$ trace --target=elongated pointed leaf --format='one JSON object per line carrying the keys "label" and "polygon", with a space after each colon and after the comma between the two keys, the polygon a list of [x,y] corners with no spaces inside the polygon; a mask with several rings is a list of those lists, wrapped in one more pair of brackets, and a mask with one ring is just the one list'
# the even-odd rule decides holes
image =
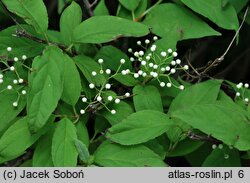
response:
{"label": "elongated pointed leaf", "polygon": [[129,10],[133,11],[137,8],[141,1],[142,0],[128,0],[130,1],[126,0],[119,0],[119,1],[123,6]]}

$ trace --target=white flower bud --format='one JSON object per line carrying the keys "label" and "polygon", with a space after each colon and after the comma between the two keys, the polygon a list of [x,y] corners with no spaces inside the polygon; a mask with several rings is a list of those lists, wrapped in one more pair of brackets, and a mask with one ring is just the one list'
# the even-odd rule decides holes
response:
{"label": "white flower bud", "polygon": [[87,98],[85,97],[83,97],[82,100],[82,102],[85,102],[83,103],[87,102]]}
{"label": "white flower bud", "polygon": [[139,57],[139,52],[135,51],[137,52],[134,52],[134,56],[137,57]]}
{"label": "white flower bud", "polygon": [[142,75],[143,73],[142,69],[141,71],[140,69],[138,72],[139,75]]}
{"label": "white flower bud", "polygon": [[18,84],[18,80],[14,79],[16,80],[13,80],[14,85],[15,84]]}
{"label": "white flower bud", "polygon": [[161,51],[161,56],[164,57],[168,56],[167,55],[167,54],[164,50],[162,53]]}
{"label": "white flower bud", "polygon": [[239,97],[241,94],[238,92],[236,92],[236,96]]}
{"label": "white flower bud", "polygon": [[21,78],[19,78],[18,82],[21,84],[25,81]]}
{"label": "white flower bud", "polygon": [[0,74],[0,79],[3,79],[3,74]]}
{"label": "white flower bud", "polygon": [[111,88],[111,84],[107,83],[105,86],[106,89],[110,89]]}
{"label": "white flower bud", "polygon": [[137,41],[137,45],[141,45],[141,41]]}
{"label": "white flower bud", "polygon": [[27,58],[27,56],[26,55],[22,55],[22,60],[26,60]]}
{"label": "white flower bud", "polygon": [[122,75],[126,75],[127,73],[127,71],[126,70],[122,70],[121,73]]}
{"label": "white flower bud", "polygon": [[248,100],[250,99],[246,98],[243,100],[248,103],[250,101]]}
{"label": "white flower bud", "polygon": [[158,77],[158,73],[154,72],[153,76],[154,78]]}
{"label": "white flower bud", "polygon": [[247,83],[245,83],[244,86],[245,88],[249,88],[249,84]]}
{"label": "white flower bud", "polygon": [[177,59],[176,62],[176,64],[181,64],[181,60],[179,59]]}
{"label": "white flower bud", "polygon": [[174,66],[176,65],[176,61],[171,61],[171,65]]}
{"label": "white flower bud", "polygon": [[145,42],[147,44],[151,43],[150,42],[150,40],[146,39]]}
{"label": "white flower bud", "polygon": [[141,65],[145,66],[146,65],[146,61],[141,61]]}
{"label": "white flower bud", "polygon": [[186,70],[190,69],[189,68],[189,66],[188,65],[184,65],[183,69],[184,68]]}
{"label": "white flower bud", "polygon": [[115,99],[115,103],[117,104],[120,103],[120,99],[116,98],[118,99]]}
{"label": "white flower bud", "polygon": [[18,106],[18,102],[13,102],[13,105],[12,103],[13,107],[17,107]]}
{"label": "white flower bud", "polygon": [[101,102],[102,101],[102,97],[100,96],[98,96],[97,99],[97,101]]}
{"label": "white flower bud", "polygon": [[112,101],[113,99],[113,97],[112,96],[108,96],[108,101]]}
{"label": "white flower bud", "polygon": [[130,96],[130,93],[126,92],[128,93],[125,93],[125,96],[128,97]]}
{"label": "white flower bud", "polygon": [[184,90],[184,86],[182,85],[180,85],[179,88],[180,90]]}
{"label": "white flower bud", "polygon": [[98,72],[101,74],[105,73],[104,72],[102,69]]}
{"label": "white flower bud", "polygon": [[173,74],[176,72],[176,69],[173,68],[169,71]]}
{"label": "white flower bud", "polygon": [[155,35],[153,38],[154,41],[157,41],[158,39],[157,35],[156,37]]}
{"label": "white flower bud", "polygon": [[116,114],[116,111],[115,110],[111,110],[111,114]]}
{"label": "white flower bud", "polygon": [[12,51],[12,47],[7,47],[7,51],[10,52]]}
{"label": "white flower bud", "polygon": [[212,146],[212,149],[216,149],[217,147],[216,143],[215,145],[214,143]]}
{"label": "white flower bud", "polygon": [[160,86],[163,87],[165,87],[166,84],[164,82],[160,82]]}
{"label": "white flower bud", "polygon": [[92,76],[96,76],[98,74],[94,71],[92,71]]}
{"label": "white flower bud", "polygon": [[125,62],[125,59],[121,59],[120,62],[122,64],[126,63]]}
{"label": "white flower bud", "polygon": [[171,83],[167,83],[166,87],[167,86],[169,88],[173,85]]}
{"label": "white flower bud", "polygon": [[169,52],[167,53],[172,53],[173,52],[171,48],[170,47],[167,51]]}
{"label": "white flower bud", "polygon": [[101,64],[105,61],[104,60],[100,58],[99,60],[98,58],[98,63]]}
{"label": "white flower bud", "polygon": [[26,95],[27,91],[26,93],[26,90],[22,90],[21,94],[22,93],[24,95]]}
{"label": "white flower bud", "polygon": [[218,147],[219,149],[223,149],[223,144],[219,144]]}
{"label": "white flower bud", "polygon": [[129,74],[130,72],[130,70],[128,69],[126,69],[126,73]]}
{"label": "white flower bud", "polygon": [[130,61],[132,62],[136,60],[132,57],[130,57]]}
{"label": "white flower bud", "polygon": [[80,114],[85,114],[85,110],[81,109],[80,112]]}
{"label": "white flower bud", "polygon": [[131,47],[130,49],[129,47],[128,52],[131,53],[133,52]]}
{"label": "white flower bud", "polygon": [[14,71],[15,69],[14,65],[13,67],[12,65],[10,68],[11,71]]}
{"label": "white flower bud", "polygon": [[0,79],[0,84],[2,84],[3,83],[3,79]]}
{"label": "white flower bud", "polygon": [[108,74],[111,74],[111,70],[110,69],[106,69],[105,73],[106,71],[106,74],[110,75]]}
{"label": "white flower bud", "polygon": [[11,90],[12,88],[11,84],[10,86],[9,84],[7,87],[8,90]]}
{"label": "white flower bud", "polygon": [[243,86],[243,83],[240,83],[235,86],[239,89]]}
{"label": "white flower bud", "polygon": [[156,45],[152,45],[150,49],[152,52],[156,51]]}
{"label": "white flower bud", "polygon": [[89,87],[91,89],[95,88],[95,86],[92,82],[91,84],[90,82]]}
{"label": "white flower bud", "polygon": [[17,62],[19,59],[16,57],[14,57],[14,61]]}
{"label": "white flower bud", "polygon": [[156,69],[158,68],[158,65],[154,65],[153,68]]}
{"label": "white flower bud", "polygon": [[139,55],[142,56],[144,55],[144,52],[143,51],[139,51]]}
{"label": "white flower bud", "polygon": [[150,60],[152,58],[150,56],[146,56],[146,60]]}
{"label": "white flower bud", "polygon": [[162,72],[166,71],[166,70],[163,66],[161,69]]}
{"label": "white flower bud", "polygon": [[144,72],[142,75],[144,77],[148,76],[146,75],[148,74]]}
{"label": "white flower bud", "polygon": [[165,71],[170,71],[172,69],[168,66],[167,65],[165,69],[167,70]]}
{"label": "white flower bud", "polygon": [[139,76],[139,74],[138,73],[134,73],[134,78],[138,78]]}
{"label": "white flower bud", "polygon": [[153,67],[155,65],[153,63],[149,63],[149,67]]}
{"label": "white flower bud", "polygon": [[177,57],[178,53],[177,55],[177,52],[173,52],[172,56],[173,55],[175,57]]}

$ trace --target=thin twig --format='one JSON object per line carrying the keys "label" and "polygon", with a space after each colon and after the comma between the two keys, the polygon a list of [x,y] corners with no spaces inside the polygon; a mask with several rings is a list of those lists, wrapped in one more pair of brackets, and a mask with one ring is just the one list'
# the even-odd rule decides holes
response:
{"label": "thin twig", "polygon": [[[92,7],[88,0],[83,0],[83,2],[87,11],[88,11],[90,17],[94,16],[94,11],[93,13]],[[92,4],[93,4],[93,3],[92,2]]]}
{"label": "thin twig", "polygon": [[90,4],[90,8],[93,8],[98,2],[98,0],[95,0],[94,2]]}

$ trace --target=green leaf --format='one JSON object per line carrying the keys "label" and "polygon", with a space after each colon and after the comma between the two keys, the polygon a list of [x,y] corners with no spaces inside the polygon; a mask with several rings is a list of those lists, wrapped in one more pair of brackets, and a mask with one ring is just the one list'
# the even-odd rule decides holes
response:
{"label": "green leaf", "polygon": [[[1,31],[0,34],[0,54],[5,55],[7,54],[7,47],[11,47],[13,48],[11,52],[14,55],[20,59],[24,53],[27,57],[28,58],[33,57],[39,55],[43,50],[45,46],[42,44],[38,43],[26,38],[22,38],[13,36],[13,34],[16,34],[16,31],[20,29],[17,25],[9,27],[8,28]],[[23,25],[21,25],[29,34],[36,35],[32,29],[34,29],[30,26],[21,24]]]}
{"label": "green leaf", "polygon": [[47,31],[48,27],[48,17],[46,8],[43,2],[43,0],[2,0],[2,1],[10,12],[16,14],[21,17],[29,24],[33,26],[38,33],[43,34]]}
{"label": "green leaf", "polygon": [[205,167],[241,167],[241,162],[239,152],[235,149],[229,149],[229,148],[224,146],[223,149],[220,149],[218,148],[212,151],[211,153],[206,159],[203,163],[202,166]]}
{"label": "green leaf", "polygon": [[94,10],[94,15],[96,16],[109,15],[109,12],[106,6],[105,1],[106,0],[100,0],[100,1],[97,5]]}
{"label": "green leaf", "polygon": [[152,151],[146,147],[142,145],[129,147],[123,146],[106,141],[101,145],[98,148],[95,153],[95,157],[94,161],[99,165],[106,167],[149,167],[147,166],[154,167],[163,167],[167,166],[161,159],[159,156]]}
{"label": "green leaf", "polygon": [[90,155],[87,147],[83,142],[79,140],[75,140],[75,145],[79,155],[79,159],[85,163],[87,163],[89,159]]}
{"label": "green leaf", "polygon": [[80,6],[76,3],[73,1],[70,6],[69,6],[66,8],[61,16],[60,21],[60,28],[62,39],[66,45],[70,45],[72,42],[73,32],[74,28],[78,26],[81,23],[82,19],[82,10]]}
{"label": "green leaf", "polygon": [[169,3],[165,3],[155,7],[147,16],[143,23],[152,28],[152,32],[164,38],[174,40],[181,40],[188,39],[206,37],[204,36],[220,35],[220,34],[207,25],[205,22],[200,19],[190,11],[185,8],[175,4]]}
{"label": "green leaf", "polygon": [[111,125],[114,125],[119,123],[128,116],[134,112],[132,108],[128,103],[122,101],[118,104],[115,103],[108,106],[112,111],[113,109],[117,112],[116,113],[115,115],[111,114],[111,112],[105,109],[101,111],[101,115],[107,119]]}
{"label": "green leaf", "polygon": [[89,145],[89,137],[88,130],[86,126],[83,121],[79,120],[81,121],[78,121],[77,125],[76,123],[77,135],[78,139],[88,147]]}
{"label": "green leaf", "polygon": [[[88,81],[90,83],[92,83],[96,85],[97,86],[99,86],[105,83],[106,79],[105,79],[104,75],[99,73],[101,68],[100,67],[92,58],[82,55],[78,56],[73,58],[76,64]],[[92,73],[94,71],[98,74],[95,76],[93,76]]]}
{"label": "green leaf", "polygon": [[79,73],[76,66],[74,62],[69,56],[66,55],[64,56],[65,60],[65,67],[63,77],[64,82],[63,83],[63,87],[62,100],[69,104],[70,105],[74,106],[77,102],[80,97],[81,89],[81,81]]}
{"label": "green leaf", "polygon": [[27,112],[28,113],[30,130],[33,132],[37,132],[41,128],[42,128],[52,113],[55,109],[62,94],[63,85],[62,76],[64,69],[64,56],[61,50],[58,47],[48,46],[43,55],[35,58],[32,65],[32,69],[35,70],[31,73],[30,82],[30,92],[28,97],[28,101]]}
{"label": "green leaf", "polygon": [[36,150],[35,148],[34,154],[32,160],[32,166],[37,167],[53,167],[52,154],[51,156],[52,139],[54,131],[54,128],[50,129],[45,135],[41,137],[37,143]]}
{"label": "green leaf", "polygon": [[10,127],[3,135],[0,140],[0,163],[2,163],[15,158],[23,154],[27,148],[29,148],[33,143],[37,141],[37,139],[41,136],[43,131],[40,132],[34,135],[31,134],[28,127],[28,118],[26,117],[19,120]]}
{"label": "green leaf", "polygon": [[147,35],[149,31],[148,27],[142,24],[131,21],[117,17],[111,16],[95,16],[86,20],[76,27],[74,31],[74,42],[77,43],[103,43],[111,41],[119,37],[127,37],[131,36],[134,37],[139,37]]}
{"label": "green leaf", "polygon": [[130,1],[126,0],[119,0],[120,3],[126,8],[131,11],[133,11],[137,8],[141,1],[142,0],[128,0]]}
{"label": "green leaf", "polygon": [[12,103],[16,101],[18,97],[18,95],[15,90],[9,91],[7,90],[1,93],[0,94],[0,114],[1,118],[0,123],[0,135],[8,128],[11,123],[11,121],[15,119],[18,114],[24,109],[26,103],[25,98],[26,97],[21,96],[19,100],[18,105],[17,107],[13,107]]}
{"label": "green leaf", "polygon": [[155,138],[159,136],[168,130],[173,123],[172,122],[167,115],[161,112],[150,110],[146,110],[135,113],[134,113],[129,116],[120,123],[117,124],[113,126],[108,130],[107,137],[113,141],[123,145],[131,145],[143,143]]}
{"label": "green leaf", "polygon": [[250,130],[247,113],[245,110],[235,104],[227,102],[215,102],[210,104],[198,104],[182,110],[175,111],[172,116],[174,118],[178,118],[192,126],[197,129],[222,141],[226,144],[237,148],[244,151],[250,149],[250,135],[249,137]]}
{"label": "green leaf", "polygon": [[205,1],[195,0],[182,0],[183,3],[191,9],[196,12],[204,16],[209,19],[215,23],[219,26],[225,29],[232,29],[237,30],[239,26],[239,24],[236,11],[235,10],[231,4],[229,4],[225,7],[223,8],[221,7],[222,3],[222,0]]}
{"label": "green leaf", "polygon": [[53,162],[56,167],[73,167],[77,165],[77,159],[78,153],[76,148],[74,142],[77,138],[76,128],[70,120],[66,118],[65,118],[60,121],[59,121],[54,133],[52,141],[52,158]]}
{"label": "green leaf", "polygon": [[243,9],[248,2],[248,0],[226,0],[231,3],[231,4],[235,9],[237,12],[238,13]]}
{"label": "green leaf", "polygon": [[134,97],[133,98],[134,104],[136,111],[147,110],[154,110],[158,111],[163,112],[163,109],[162,102],[160,94],[158,90],[155,86],[150,86],[152,85],[144,86],[138,85],[133,88],[133,93]]}
{"label": "green leaf", "polygon": [[215,102],[218,96],[220,90],[221,82],[220,80],[208,80],[208,81],[193,85],[191,87],[187,88],[183,91],[179,93],[179,95],[175,98],[171,104],[169,111],[170,114],[175,111],[182,110],[190,107],[194,105],[201,104],[206,104],[210,103]]}

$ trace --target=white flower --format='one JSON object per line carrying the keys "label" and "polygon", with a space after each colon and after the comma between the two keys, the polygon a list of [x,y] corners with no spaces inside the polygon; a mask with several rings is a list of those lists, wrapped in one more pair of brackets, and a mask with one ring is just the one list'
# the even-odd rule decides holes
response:
{"label": "white flower", "polygon": [[132,53],[132,48],[129,48],[128,51],[130,53]]}
{"label": "white flower", "polygon": [[151,43],[150,42],[150,40],[146,39],[145,42],[147,44]]}
{"label": "white flower", "polygon": [[180,90],[184,90],[184,86],[182,85],[180,85],[179,88]]}
{"label": "white flower", "polygon": [[240,83],[235,86],[239,89],[243,86],[243,83]]}
{"label": "white flower", "polygon": [[112,101],[113,99],[113,97],[112,96],[108,96],[108,101]]}
{"label": "white flower", "polygon": [[130,93],[126,92],[128,93],[125,93],[125,96],[128,97],[130,96]]}
{"label": "white flower", "polygon": [[167,55],[167,54],[164,50],[162,53],[161,51],[161,56],[164,57],[168,56]]}
{"label": "white flower", "polygon": [[122,64],[126,63],[125,62],[125,59],[121,59],[120,62]]}
{"label": "white flower", "polygon": [[27,91],[26,93],[26,90],[22,90],[21,94],[22,93],[24,95],[26,95]]}
{"label": "white flower", "polygon": [[27,58],[27,56],[26,55],[22,55],[22,60],[26,60]]}
{"label": "white flower", "polygon": [[153,63],[149,63],[149,67],[153,67],[155,65]]}
{"label": "white flower", "polygon": [[170,47],[167,51],[169,52],[167,53],[172,53],[173,52],[171,48]]}
{"label": "white flower", "polygon": [[178,53],[177,55],[177,52],[173,52],[173,56],[176,57],[177,57]]}
{"label": "white flower", "polygon": [[146,65],[146,61],[142,60],[144,61],[141,61],[141,65],[145,66]]}
{"label": "white flower", "polygon": [[171,65],[175,66],[176,65],[176,61],[171,61]]}
{"label": "white flower", "polygon": [[106,69],[105,73],[106,71],[106,74],[111,74],[111,70],[110,69]]}
{"label": "white flower", "polygon": [[130,61],[132,62],[136,60],[132,57],[130,57]]}
{"label": "white flower", "polygon": [[14,57],[14,61],[17,62],[19,59],[16,57]]}
{"label": "white flower", "polygon": [[167,70],[165,71],[170,71],[171,68],[168,66],[167,65],[165,69]]}
{"label": "white flower", "polygon": [[158,65],[154,65],[153,68],[156,69],[158,68]]}
{"label": "white flower", "polygon": [[177,64],[181,64],[181,60],[179,59],[177,59],[176,62]]}
{"label": "white flower", "polygon": [[152,45],[150,49],[152,52],[156,51],[156,45]]}
{"label": "white flower", "polygon": [[111,114],[116,114],[116,111],[115,110],[111,110]]}
{"label": "white flower", "polygon": [[143,51],[139,51],[139,55],[142,56],[144,55],[144,52]]}
{"label": "white flower", "polygon": [[189,68],[189,66],[188,65],[184,65],[183,69],[184,68],[186,70],[190,69]]}
{"label": "white flower", "polygon": [[98,96],[97,99],[97,101],[101,102],[102,101],[102,97],[100,96]]}
{"label": "white flower", "polygon": [[148,74],[144,72],[142,75],[144,77],[148,76],[146,75]]}
{"label": "white flower", "polygon": [[245,88],[249,88],[249,84],[247,83],[245,83],[244,86]]}
{"label": "white flower", "polygon": [[139,52],[135,51],[137,52],[134,52],[134,56],[137,57],[139,57]]}
{"label": "white flower", "polygon": [[150,60],[152,58],[150,56],[146,56],[146,60]]}
{"label": "white flower", "polygon": [[92,89],[96,86],[92,83],[90,83],[89,86],[90,89]]}
{"label": "white flower", "polygon": [[139,75],[142,75],[143,73],[142,69],[141,71],[140,69],[138,72]]}
{"label": "white flower", "polygon": [[85,110],[81,109],[80,112],[80,114],[85,114]]}
{"label": "white flower", "polygon": [[127,71],[126,70],[122,70],[121,73],[122,75],[126,75],[127,73]]}
{"label": "white flower", "polygon": [[92,71],[92,76],[96,76],[98,74],[94,71]]}
{"label": "white flower", "polygon": [[99,60],[98,58],[98,63],[101,64],[105,61],[104,60],[100,58]]}
{"label": "white flower", "polygon": [[3,79],[3,74],[0,74],[0,79]]}
{"label": "white flower", "polygon": [[158,39],[157,35],[156,37],[155,35],[153,38],[154,41],[157,41]]}
{"label": "white flower", "polygon": [[13,83],[16,84],[18,83],[18,80],[14,79],[16,80],[13,80]]}
{"label": "white flower", "polygon": [[21,84],[25,81],[21,78],[19,78],[18,82]]}
{"label": "white flower", "polygon": [[120,99],[116,98],[118,99],[115,99],[115,103],[117,104],[120,103]]}
{"label": "white flower", "polygon": [[12,65],[10,68],[11,71],[14,71],[15,69],[14,65],[13,67]]}
{"label": "white flower", "polygon": [[11,84],[10,86],[9,84],[7,87],[8,90],[11,90],[12,88]]}
{"label": "white flower", "polygon": [[169,88],[173,85],[171,83],[167,83],[166,87],[167,86]]}
{"label": "white flower", "polygon": [[10,52],[12,51],[12,47],[7,47],[7,51]]}
{"label": "white flower", "polygon": [[236,96],[239,97],[240,95],[239,91],[238,93],[237,91]]}
{"label": "white flower", "polygon": [[166,84],[164,82],[160,82],[160,86],[163,87],[165,87]]}
{"label": "white flower", "polygon": [[111,88],[111,84],[107,83],[105,86],[106,89],[110,89]]}
{"label": "white flower", "polygon": [[176,69],[173,68],[169,71],[173,74],[176,72]]}
{"label": "white flower", "polygon": [[12,103],[13,107],[17,107],[18,106],[18,102],[13,102],[13,105]]}
{"label": "white flower", "polygon": [[138,73],[134,73],[134,78],[138,78],[139,76],[139,74]]}
{"label": "white flower", "polygon": [[247,98],[244,99],[245,102],[249,102],[249,99]]}
{"label": "white flower", "polygon": [[87,102],[87,98],[85,97],[83,97],[82,100],[82,102]]}
{"label": "white flower", "polygon": [[137,41],[137,45],[141,45],[141,41]]}

